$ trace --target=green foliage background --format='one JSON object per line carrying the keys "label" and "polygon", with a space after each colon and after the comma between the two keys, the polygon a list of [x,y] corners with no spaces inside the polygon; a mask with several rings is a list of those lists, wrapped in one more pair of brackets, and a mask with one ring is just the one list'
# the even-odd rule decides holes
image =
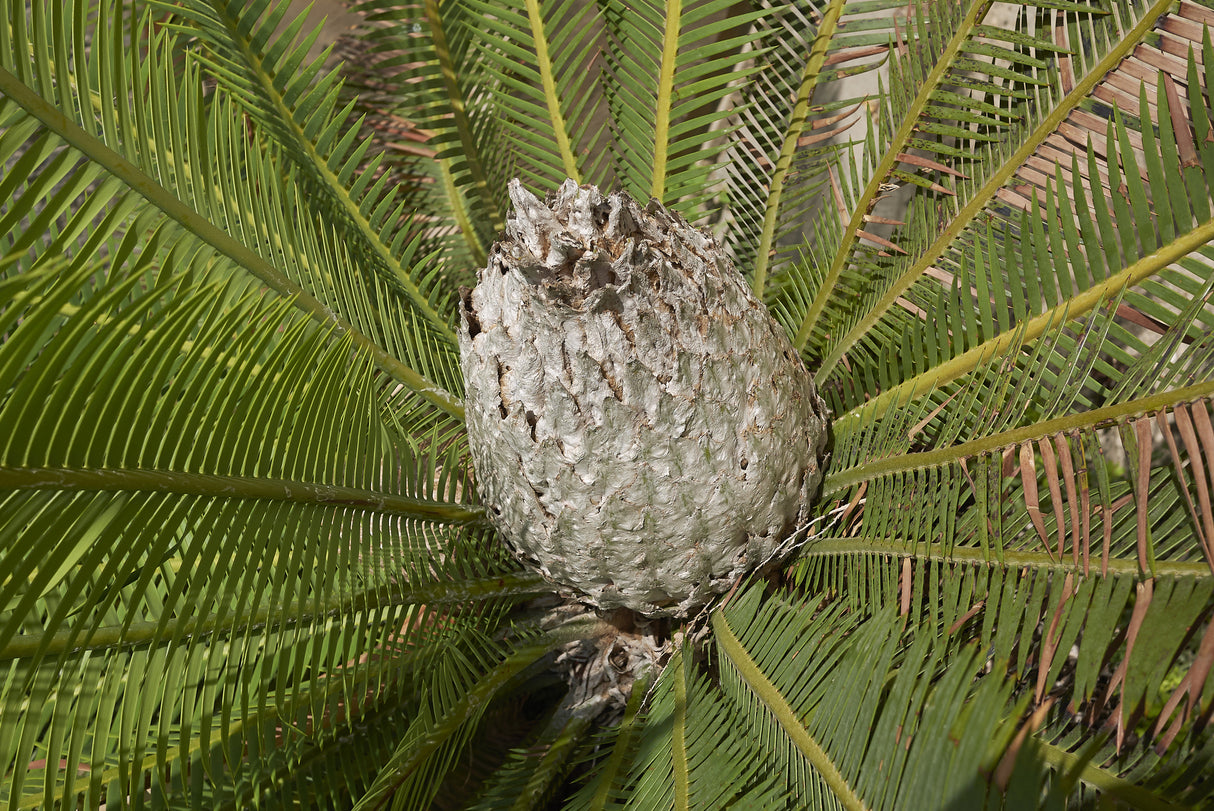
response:
{"label": "green foliage background", "polygon": [[[990,2],[653,3],[460,0],[364,0],[358,63],[330,71],[305,56],[315,34],[270,0],[2,0],[0,39],[0,800],[5,807],[756,808],[1202,807],[1212,805],[1214,613],[1214,269],[1211,6],[1185,0],[1038,0],[992,16]],[[800,555],[779,577],[745,586],[673,642],[665,669],[645,679],[612,725],[567,710],[551,659],[569,641],[616,633],[591,616],[552,627],[529,602],[551,588],[511,559],[483,520],[465,453],[454,300],[504,226],[509,178],[544,191],[568,177],[660,200],[718,234],[801,353],[836,415],[831,464]],[[876,70],[874,97],[847,99],[848,79]]]}

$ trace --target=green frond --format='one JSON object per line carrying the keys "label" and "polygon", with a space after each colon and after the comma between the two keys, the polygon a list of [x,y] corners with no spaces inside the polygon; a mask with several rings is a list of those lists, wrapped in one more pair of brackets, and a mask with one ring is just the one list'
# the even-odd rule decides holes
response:
{"label": "green frond", "polygon": [[[1021,656],[1013,670],[1026,678],[1026,656],[1037,659],[1036,699],[1043,700],[1063,663],[1053,656],[1070,648],[1081,631],[1080,663],[1068,701],[1122,707],[1126,716],[1146,711],[1151,724],[1161,707],[1142,707],[1141,696],[1157,689],[1164,667],[1184,667],[1206,643],[1193,631],[1208,623],[1214,567],[1209,472],[1214,461],[1214,433],[1209,430],[1214,382],[1206,382],[1096,409],[1045,420],[930,451],[903,451],[830,474],[823,488],[846,502],[859,487],[847,535],[812,539],[803,568],[810,582],[825,589],[848,581],[851,599],[886,601],[917,613],[930,583],[948,582],[948,594],[970,579],[956,605],[944,608],[944,626],[957,630],[953,617],[984,615],[982,645],[989,645],[992,623],[1001,630],[994,642],[994,658]],[[1130,663],[1102,697],[1093,695],[1097,666],[1116,667]],[[1193,724],[1200,685],[1187,687],[1194,699],[1176,724]],[[1052,640],[1034,638],[1042,621],[1054,628]],[[1120,624],[1130,618],[1132,606],[1145,630]],[[1021,598],[1032,585],[1039,597],[1026,606]],[[1109,612],[1103,625],[1095,610],[1097,603]],[[1137,659],[1131,653],[1138,638],[1144,640]],[[981,425],[966,428],[981,436]],[[1126,728],[1118,717],[1119,737]]]}
{"label": "green frond", "polygon": [[[855,145],[849,139],[874,102],[871,98],[855,97],[856,78],[887,66],[891,49],[919,48],[919,39],[925,32],[907,24],[907,5],[889,0],[828,3],[808,7],[776,5],[753,24],[763,33],[752,50],[759,67],[736,91],[745,102],[736,111],[740,121],[725,167],[728,185],[725,235],[740,265],[754,278],[755,287],[795,335],[811,302],[799,300],[809,291],[823,289],[821,282],[811,285],[796,276],[797,249],[807,237],[817,253],[837,249],[857,194],[850,191],[848,167],[852,165]],[[832,218],[820,216],[824,210],[840,210],[842,221],[822,229]],[[928,32],[940,25],[925,5],[917,10],[927,16]],[[772,271],[778,283],[774,289],[767,284]],[[819,262],[828,268],[830,259]]]}
{"label": "green frond", "polygon": [[694,212],[712,192],[710,180],[733,124],[729,122],[737,111],[727,99],[732,90],[730,83],[746,79],[755,68],[737,70],[738,53],[748,51],[760,35],[749,25],[763,13],[725,14],[731,3],[721,0],[700,4],[624,4],[604,2],[602,15],[608,31],[606,58],[612,80],[606,88],[618,163],[617,174],[621,186],[640,199],[654,197],[682,212]]}
{"label": "green frond", "polygon": [[748,807],[782,808],[786,804],[765,764],[753,757],[753,741],[737,726],[734,711],[717,688],[711,685],[693,666],[689,649],[675,654],[657,682],[641,730],[626,808],[673,807],[677,809],[729,807],[732,803]]}
{"label": "green frond", "polygon": [[336,69],[322,75],[323,55],[306,64],[306,54],[318,31],[296,41],[305,17],[299,17],[279,35],[275,32],[289,5],[282,0],[264,0],[254,3],[195,0],[189,3],[166,2],[164,8],[185,34],[201,38],[200,62],[258,123],[288,164],[277,168],[297,196],[293,203],[316,220],[330,225],[347,252],[346,262],[362,271],[364,287],[375,308],[415,322],[402,328],[396,340],[420,345],[391,347],[397,357],[429,358],[428,371],[450,390],[460,392],[455,349],[453,292],[437,284],[440,277],[423,257],[415,255],[421,227],[386,190],[392,175],[379,171],[377,160],[366,155],[372,140],[359,138],[362,121],[351,123],[347,109],[336,108],[340,90]]}
{"label": "green frond", "polygon": [[468,189],[458,186],[453,157],[437,157],[439,134],[422,126],[429,116],[411,93],[415,87],[412,67],[396,44],[416,47],[410,38],[397,36],[396,26],[365,22],[361,35],[338,38],[333,54],[344,62],[343,81],[339,88],[341,103],[352,121],[359,121],[380,149],[379,170],[392,177],[388,182],[393,194],[411,216],[424,241],[423,253],[435,254],[445,268],[437,281],[453,292],[460,286],[474,283],[475,269],[484,265],[492,235],[488,231],[488,223],[476,216],[475,201],[467,199]]}
{"label": "green frond", "polygon": [[[270,141],[247,137],[239,110],[223,89],[204,92],[199,67],[169,34],[108,4],[93,18],[82,3],[56,8],[13,2],[0,25],[0,164],[6,166],[0,210],[1,287],[0,442],[0,651],[10,674],[0,695],[4,802],[14,807],[141,802],[241,806],[300,777],[334,752],[359,752],[342,770],[326,770],[327,792],[370,784],[402,718],[415,716],[428,679],[450,677],[460,651],[479,651],[509,604],[547,588],[523,574],[488,537],[470,493],[456,401],[400,359],[448,376],[439,381],[458,392],[452,360],[430,355],[416,320],[381,306],[399,292],[377,274],[360,274],[343,225],[309,214],[308,188]],[[427,266],[407,239],[390,246],[414,275]],[[356,728],[375,745],[349,745]]]}
{"label": "green frond", "polygon": [[763,299],[769,258],[773,252],[784,186],[796,149],[801,143],[801,137],[806,128],[809,109],[827,57],[827,49],[833,37],[844,7],[844,0],[834,0],[828,7],[818,28],[797,89],[796,101],[786,129],[781,140],[779,153],[770,182],[770,194],[765,204],[762,228],[755,251],[755,265],[751,272],[752,286],[756,296]]}
{"label": "green frond", "polygon": [[[1093,89],[1110,81],[1105,75],[1139,42],[1167,9],[1165,2],[1148,6],[1131,4],[1115,13],[1087,20],[1100,34],[1070,44],[1075,56],[1065,55],[1067,71],[1047,74],[1042,70],[1030,74],[1034,115],[1015,125],[1007,136],[995,141],[971,141],[970,153],[978,158],[966,164],[961,176],[933,204],[933,208],[918,206],[910,216],[915,225],[900,248],[907,253],[894,257],[870,250],[868,258],[847,273],[864,276],[857,286],[864,291],[858,306],[839,308],[847,314],[821,328],[834,336],[822,355],[817,379],[825,381],[846,353],[850,363],[863,357],[863,335],[887,330],[884,320],[900,321],[905,300],[918,304],[905,294],[914,285],[939,290],[938,271],[956,269],[957,253],[981,235],[989,225],[1011,225],[1004,187],[1020,172],[1039,179],[1037,151],[1056,157],[1068,137],[1083,137],[1093,124]],[[813,307],[799,330],[798,345],[805,345],[817,320]],[[822,306],[829,295],[835,270],[828,270],[817,298]],[[1063,18],[1053,25],[1059,36],[1080,36]],[[1017,211],[1032,205],[1032,190],[1026,195],[1011,195]],[[1071,123],[1067,116],[1083,122],[1081,127],[1059,131],[1060,127]],[[836,259],[832,266],[842,273],[848,261]],[[1066,145],[1067,162],[1076,150]],[[935,160],[942,162],[947,155],[937,151]],[[1052,176],[1054,157],[1046,160]],[[987,308],[981,300],[976,307]]]}
{"label": "green frond", "polygon": [[561,712],[559,708],[529,747],[511,751],[506,762],[491,779],[489,787],[470,807],[476,811],[491,811],[503,809],[526,809],[538,807],[551,800],[560,781],[574,765],[572,758],[587,735],[593,718],[593,714]]}
{"label": "green frond", "polygon": [[643,708],[645,701],[649,698],[653,680],[650,675],[644,675],[634,683],[622,717],[618,724],[600,731],[601,747],[606,753],[599,767],[594,770],[592,777],[565,806],[573,811],[602,811],[608,808],[619,808],[626,800],[625,785],[629,778],[630,768],[639,746],[638,734],[643,727]]}
{"label": "green frond", "polygon": [[[435,157],[444,163],[442,173],[449,177],[454,192],[445,192],[447,210],[454,212],[467,208],[471,215],[461,226],[468,244],[490,245],[504,229],[505,184],[513,175],[513,163],[498,142],[502,131],[492,107],[481,100],[494,80],[475,41],[476,31],[466,4],[457,0],[427,0],[417,3],[386,3],[381,0],[362,0],[354,6],[368,21],[365,37],[373,55],[383,57],[382,69],[400,68],[386,91],[397,113],[432,134],[427,143],[436,150]],[[417,210],[428,214],[431,210],[418,206]]]}
{"label": "green frond", "polygon": [[[900,606],[913,624],[953,647],[976,641],[996,673],[1046,707],[1054,707],[1054,730],[1044,729],[1029,741],[1044,741],[1059,750],[1046,755],[1046,771],[1065,772],[1074,766],[1078,748],[1092,741],[1092,727],[1105,727],[1111,733],[1094,764],[1084,768],[1071,784],[1079,794],[1096,789],[1124,799],[1134,797],[1133,806],[1170,808],[1177,789],[1197,798],[1209,789],[1160,764],[1183,764],[1209,742],[1192,724],[1204,705],[1194,678],[1204,681],[1209,672],[1194,669],[1191,650],[1209,647],[1209,580],[1168,575],[1135,583],[1134,577],[1109,576],[1087,576],[1030,566],[1019,569],[1011,558],[1005,566],[974,565],[959,556],[940,561],[912,563],[870,554],[838,554],[815,559],[811,579],[819,586],[839,578],[868,583],[864,604]],[[1154,786],[1144,787],[1133,776],[1155,772]],[[929,583],[938,584],[926,600],[924,590]],[[1200,640],[1192,639],[1195,629],[1203,629]],[[1041,787],[1042,780],[1034,777],[1028,783]],[[1162,787],[1174,781],[1176,790]]]}
{"label": "green frond", "polygon": [[[529,588],[499,578],[513,566],[457,524],[477,523],[478,510],[411,493],[409,450],[382,419],[386,387],[369,356],[270,295],[229,296],[222,282],[180,290],[190,260],[145,240],[138,256],[115,255],[106,272],[89,263],[73,269],[62,259],[4,280],[20,291],[0,313],[6,336],[0,423],[11,427],[0,453],[3,481],[0,651],[11,671],[0,701],[0,725],[9,730],[0,755],[13,779],[7,797],[18,805],[52,803],[83,791],[91,804],[121,795],[150,779],[155,794],[190,796],[189,772],[203,768],[216,798],[254,790],[283,766],[408,685],[411,667],[423,672],[431,653],[426,608],[460,600],[491,606]],[[492,612],[450,613],[440,634],[463,633],[492,619]],[[460,552],[448,565],[431,559],[436,542]],[[220,753],[248,747],[248,755],[228,761]],[[366,651],[396,649],[392,656],[364,657]],[[495,579],[476,589],[468,574]],[[376,538],[360,554],[357,538]],[[163,684],[195,685],[166,693]],[[342,712],[342,724],[320,721]]]}
{"label": "green frond", "polygon": [[516,11],[511,5],[478,1],[469,4],[470,22],[477,36],[477,45],[495,82],[490,87],[506,140],[512,147],[516,171],[526,184],[545,189],[555,188],[567,177],[579,182],[603,183],[608,155],[601,126],[596,132],[591,123],[604,115],[601,81],[602,61],[595,56],[602,29],[594,4],[588,3],[578,10],[561,3],[532,0]]}
{"label": "green frond", "polygon": [[1163,756],[1150,747],[1135,747],[1134,751],[1117,752],[1116,738],[1100,737],[1092,739],[1063,712],[1051,713],[1047,726],[1026,742],[1016,766],[1028,778],[1025,782],[1036,782],[1029,772],[1036,771],[1048,777],[1054,774],[1050,794],[1053,801],[1072,793],[1082,802],[1101,796],[1112,798],[1129,807],[1164,811],[1200,807],[1209,802],[1209,786],[1194,778],[1209,768],[1213,752],[1208,740],[1188,742],[1178,750],[1171,750]]}
{"label": "green frond", "polygon": [[500,659],[491,670],[468,675],[476,677],[460,684],[444,673],[433,685],[434,689],[424,707],[424,712],[415,719],[403,736],[396,751],[384,764],[374,782],[355,807],[361,809],[426,807],[441,784],[441,779],[454,764],[454,758],[475,729],[488,702],[526,668],[555,648],[593,632],[594,621],[581,620],[561,627],[545,635],[524,637],[512,651],[501,651],[491,644],[478,651],[483,660]]}
{"label": "green frond", "polygon": [[[283,798],[310,797],[319,807],[332,808],[347,806],[351,797],[361,796],[372,783],[381,765],[393,752],[398,742],[399,731],[408,726],[411,709],[406,701],[393,708],[385,705],[375,715],[360,719],[349,727],[347,734],[315,743],[301,753],[298,762],[280,767],[273,788],[256,795],[248,795],[251,801],[264,808],[287,808],[291,804]],[[226,808],[239,807],[229,802],[226,806],[220,798],[203,796],[201,805],[210,808]],[[332,763],[341,763],[344,768],[334,769]]]}
{"label": "green frond", "polygon": [[[317,320],[350,335],[357,345],[373,353],[379,366],[450,416],[462,415],[462,408],[447,388],[459,391],[452,361],[437,362],[403,313],[393,323],[342,305],[343,299],[372,297],[383,285],[358,273],[344,247],[327,241],[324,225],[296,215],[301,190],[283,185],[273,158],[247,142],[239,115],[222,93],[206,103],[199,72],[188,64],[179,77],[173,74],[173,39],[163,32],[146,41],[147,55],[121,71],[146,75],[147,95],[123,97],[119,116],[130,123],[119,133],[107,131],[118,119],[97,111],[92,80],[102,89],[108,84],[98,76],[124,61],[124,37],[138,38],[141,28],[112,9],[113,26],[107,37],[98,28],[87,58],[50,34],[46,46],[24,40],[22,26],[15,27],[12,55],[45,48],[37,75],[25,60],[0,65],[3,118],[19,117],[40,127],[28,145],[19,128],[3,132],[3,160],[32,161],[52,150],[59,152],[60,170],[39,173],[36,182],[21,189],[21,175],[13,176],[9,228],[16,228],[25,236],[8,236],[16,262],[55,216],[72,214],[72,228],[52,250],[59,250],[105,211],[116,228],[133,206],[150,204],[171,227],[166,229],[166,240],[185,240],[190,252],[205,248],[223,257],[215,272],[225,275],[237,271],[251,283],[267,285]],[[57,76],[71,107],[58,109],[33,89]],[[81,255],[97,249],[109,233],[93,232]],[[42,211],[45,219],[19,223],[14,218],[27,209]],[[51,184],[71,165],[72,181],[54,188]],[[105,183],[108,196],[87,188],[92,179]],[[309,245],[311,257],[290,250],[301,243]],[[430,379],[425,372],[446,372],[442,383]],[[73,15],[83,22],[84,6],[77,2]],[[14,19],[25,19],[25,9],[14,9]],[[73,165],[82,159],[88,166],[79,170]],[[401,357],[424,366],[422,372]],[[72,25],[58,32],[68,38]],[[402,347],[419,350],[393,354]],[[288,234],[297,238],[283,246]],[[413,261],[424,268],[423,256]]]}
{"label": "green frond", "polygon": [[[922,33],[904,60],[895,60],[882,121],[898,122],[897,131],[875,133],[866,162],[875,161],[861,192],[847,203],[851,214],[815,297],[798,330],[794,343],[804,348],[817,328],[824,307],[842,275],[864,274],[867,284],[890,299],[860,313],[886,308],[906,289],[900,282],[881,284],[879,280],[897,280],[899,268],[914,266],[919,274],[940,255],[925,245],[881,236],[865,223],[879,197],[897,187],[934,192],[942,211],[936,214],[950,229],[936,240],[954,237],[973,215],[971,208],[984,206],[1001,181],[997,170],[984,186],[975,173],[997,165],[1001,145],[1044,136],[1040,129],[1058,122],[1051,117],[1082,98],[1067,96],[1060,109],[1052,101],[1066,91],[1058,74],[1049,74],[1047,58],[1055,58],[1060,47],[1034,31],[1016,31],[983,24],[991,5],[977,2],[955,9],[947,4],[933,5],[927,16],[933,25]],[[864,327],[831,323],[820,328],[834,336],[830,350],[823,353],[819,375],[825,377]],[[1138,22],[1148,27],[1163,9],[1160,5],[1146,11]],[[1034,131],[1029,110],[1051,111]],[[1030,5],[1018,12],[1022,20],[1035,19]],[[906,259],[890,257],[882,248],[901,253]],[[1125,52],[1114,46],[1106,59]],[[1027,107],[1022,100],[1030,98],[1036,107]],[[1107,71],[1109,62],[1097,62]]]}
{"label": "green frond", "polygon": [[762,599],[760,589],[751,589],[713,616],[723,686],[745,720],[768,768],[785,780],[801,807],[859,809],[930,807],[981,807],[987,787],[976,775],[991,768],[1014,731],[1006,719],[1011,688],[999,679],[976,679],[979,652],[972,647],[954,653],[946,669],[940,657],[940,644],[929,629],[918,629],[909,643],[903,639],[904,625],[888,610],[874,612],[866,621],[837,607],[817,611],[813,604],[796,606],[775,595]]}
{"label": "green frond", "polygon": [[[1210,545],[1211,446],[1200,436],[1210,422],[1214,277],[1210,269],[1209,105],[1200,87],[1214,54],[1204,29],[1181,23],[1185,10],[1118,4],[1108,16],[1053,23],[1051,36],[1060,70],[1031,92],[1039,110],[996,146],[978,149],[953,198],[910,207],[901,254],[845,263],[842,278],[856,271],[854,309],[826,327],[832,336],[819,375],[837,409],[836,456],[823,490],[846,516],[840,530],[810,540],[801,573],[810,588],[840,588],[851,605],[886,603],[959,639],[976,638],[1038,704],[1052,700],[1083,717],[1071,733],[1105,724],[1114,732],[1109,751],[1125,762],[1084,766],[1059,797],[1098,790],[1116,796],[1135,756],[1153,748],[1168,759],[1198,742],[1210,698],[1205,665],[1214,550]],[[1185,30],[1188,54],[1172,45],[1165,59],[1154,26]],[[1054,753],[1039,775],[1059,774],[1076,750],[1070,743]],[[1140,62],[1152,65],[1149,84],[1134,79]]]}

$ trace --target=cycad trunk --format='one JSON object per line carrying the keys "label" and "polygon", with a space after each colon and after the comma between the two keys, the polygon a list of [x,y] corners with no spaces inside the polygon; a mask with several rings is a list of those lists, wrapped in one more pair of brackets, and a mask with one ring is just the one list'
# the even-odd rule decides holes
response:
{"label": "cycad trunk", "polygon": [[467,427],[479,488],[496,525],[515,551],[560,585],[600,608],[625,606],[649,615],[685,616],[758,565],[781,556],[804,519],[822,477],[819,465],[826,439],[826,413],[807,372],[784,334],[713,239],[653,201],[643,210],[621,192],[604,198],[596,188],[566,181],[546,206],[514,180],[509,191],[516,210],[473,291],[464,294],[461,357],[467,388]]}

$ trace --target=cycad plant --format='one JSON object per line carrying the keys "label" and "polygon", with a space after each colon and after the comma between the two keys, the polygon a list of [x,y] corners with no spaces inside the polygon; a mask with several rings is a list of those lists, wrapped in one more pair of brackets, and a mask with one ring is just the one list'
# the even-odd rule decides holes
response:
{"label": "cycad plant", "polygon": [[[968,0],[776,2],[365,0],[357,61],[343,71],[307,57],[314,36],[284,3],[267,0],[2,0],[0,51],[0,802],[7,808],[768,808],[1197,807],[1214,797],[1214,503],[1214,239],[1213,8],[1187,0],[1041,0],[1012,7]],[[663,460],[685,428],[674,405],[638,406],[633,393],[678,386],[590,345],[570,353],[569,387],[589,368],[653,423],[624,443],[586,441],[608,418],[592,409],[559,420],[519,399],[521,368],[481,363],[492,379],[463,381],[459,343],[488,333],[473,285],[513,255],[524,282],[582,281],[650,326],[683,303],[732,362],[710,366],[722,394],[678,471]],[[622,552],[658,538],[673,558],[722,541],[725,523],[696,517],[727,488],[715,474],[792,483],[766,492],[788,519],[764,554],[726,560],[699,588],[658,590],[652,602],[598,600],[605,572],[562,574],[570,526],[596,510],[626,445],[652,499],[593,535],[620,582],[650,582],[667,558]],[[614,269],[623,249],[579,243],[568,267],[520,235],[565,178],[564,201],[613,199],[650,225],[617,231],[671,269],[701,261],[719,276],[640,310]],[[469,448],[464,393],[496,385],[503,429],[563,448],[522,478]],[[552,514],[543,556],[495,512],[511,498]],[[819,394],[833,416],[820,485],[808,472],[819,441],[799,431]],[[812,405],[758,455],[738,456],[739,437],[780,424],[797,398]],[[657,332],[639,334],[637,354],[664,346],[676,372],[689,347]],[[729,296],[763,303],[745,329],[726,318]],[[788,347],[778,373],[752,374],[772,345]],[[543,490],[573,469],[587,485]]]}

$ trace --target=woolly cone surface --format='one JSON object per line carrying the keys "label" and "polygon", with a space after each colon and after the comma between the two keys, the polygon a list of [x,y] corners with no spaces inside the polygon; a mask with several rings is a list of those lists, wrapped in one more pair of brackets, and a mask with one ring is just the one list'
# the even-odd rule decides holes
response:
{"label": "woolly cone surface", "polygon": [[752,569],[787,552],[790,536],[803,524],[822,476],[819,465],[826,439],[826,412],[809,375],[784,334],[713,239],[652,200],[643,210],[621,191],[604,198],[596,188],[567,181],[544,204],[514,180],[509,189],[515,210],[472,291],[462,293],[460,343],[468,434],[481,497],[498,529],[518,555],[568,592],[599,608],[627,607],[650,616],[686,616]]}

